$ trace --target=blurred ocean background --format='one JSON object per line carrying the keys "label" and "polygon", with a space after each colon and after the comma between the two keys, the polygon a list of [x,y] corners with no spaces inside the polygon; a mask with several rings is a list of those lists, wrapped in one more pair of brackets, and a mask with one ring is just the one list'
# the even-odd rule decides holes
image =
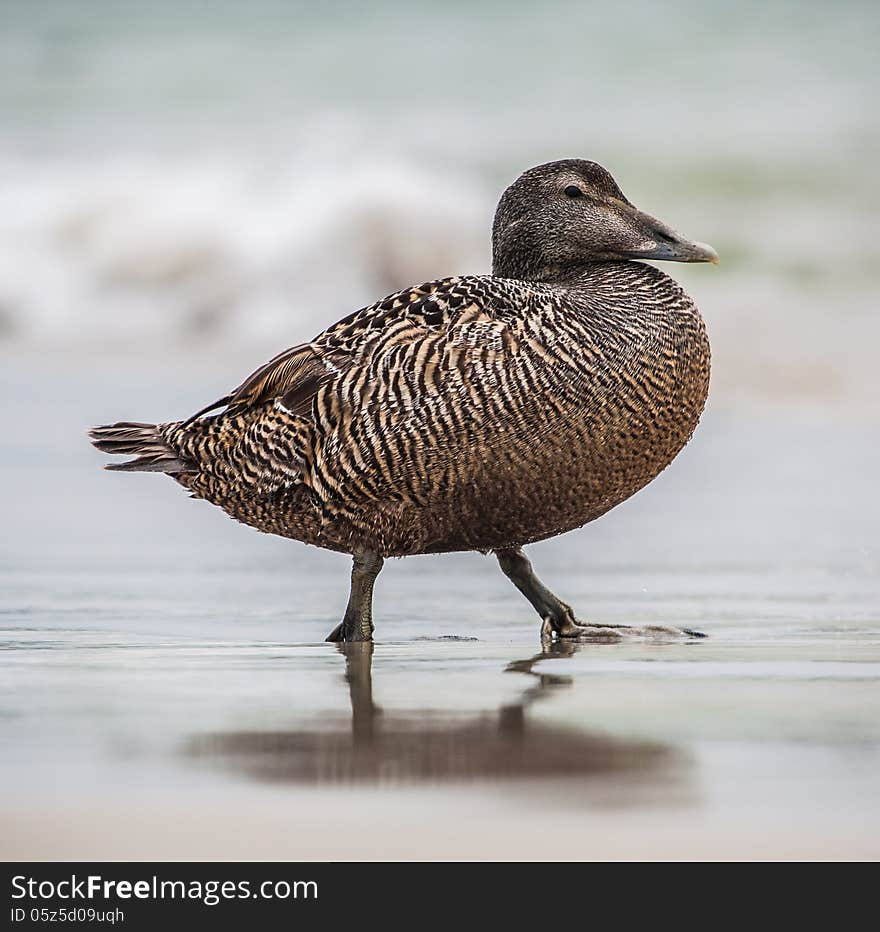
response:
{"label": "blurred ocean background", "polygon": [[87,0],[41,4],[3,1],[0,43],[0,338],[8,345],[84,351],[162,351],[183,345],[196,356],[249,347],[248,360],[312,335],[333,319],[400,286],[442,275],[488,269],[490,218],[500,191],[526,166],[563,156],[589,157],[611,168],[630,200],[689,235],[715,244],[724,262],[716,272],[675,267],[706,312],[716,352],[714,399],[787,399],[878,406],[876,266],[880,260],[880,116],[876,54],[880,8],[871,2],[744,2],[635,0],[615,8],[583,2],[334,3]]}
{"label": "blurred ocean background", "polygon": [[[880,5],[870,2],[458,2],[297,3],[278,0],[0,2],[0,516],[0,791],[0,855],[7,857],[877,857],[880,834],[880,496],[880,315],[877,270],[880,265]],[[711,635],[698,645],[592,645],[541,653],[531,610],[488,560],[472,554],[389,562],[376,587],[377,642],[371,669],[321,642],[345,606],[347,558],[255,534],[157,477],[106,475],[83,433],[96,422],[182,418],[227,391],[265,359],[396,288],[444,275],[488,271],[491,215],[501,190],[527,166],[572,155],[607,165],[634,204],[721,253],[720,267],[665,265],[702,307],[714,349],[710,404],[694,440],[666,473],[599,523],[531,549],[538,572],[587,619],[690,625]]]}

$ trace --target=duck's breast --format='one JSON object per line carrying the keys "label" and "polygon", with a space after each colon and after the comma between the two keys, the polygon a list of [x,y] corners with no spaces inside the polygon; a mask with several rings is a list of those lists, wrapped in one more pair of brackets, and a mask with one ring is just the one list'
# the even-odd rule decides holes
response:
{"label": "duck's breast", "polygon": [[358,535],[374,540],[386,554],[500,548],[550,537],[591,521],[644,486],[672,460],[693,433],[706,399],[710,354],[703,324],[696,307],[675,282],[654,268],[635,263],[610,263],[596,267],[573,289],[534,288],[524,303],[488,314],[474,311],[427,343],[398,351],[403,355],[373,372],[368,405],[355,400],[322,446],[325,468],[343,477],[344,508]]}

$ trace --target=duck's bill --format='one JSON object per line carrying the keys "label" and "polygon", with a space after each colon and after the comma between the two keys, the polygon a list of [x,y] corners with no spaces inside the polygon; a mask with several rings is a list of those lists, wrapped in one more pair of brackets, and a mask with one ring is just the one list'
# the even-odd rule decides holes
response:
{"label": "duck's bill", "polygon": [[672,243],[659,241],[653,249],[639,255],[647,259],[685,262],[708,262],[716,264],[720,261],[717,252],[710,246],[704,243],[682,240]]}
{"label": "duck's bill", "polygon": [[651,216],[636,211],[636,224],[645,237],[644,242],[631,254],[633,258],[641,258],[652,260],[687,262],[709,262],[715,264],[719,262],[718,254],[710,245],[699,242],[689,241],[676,231]]}

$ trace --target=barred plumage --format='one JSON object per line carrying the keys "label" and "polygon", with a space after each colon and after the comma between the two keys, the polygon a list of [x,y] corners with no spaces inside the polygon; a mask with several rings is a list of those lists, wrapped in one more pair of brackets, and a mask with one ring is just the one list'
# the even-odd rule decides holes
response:
{"label": "barred plumage", "polygon": [[[594,249],[572,262],[563,261],[571,246],[535,249],[521,219],[541,216],[534,189],[547,198],[576,179],[600,223],[611,209],[628,216],[637,245],[675,243],[682,255],[657,256],[698,261],[714,258],[708,247],[688,243],[633,207],[585,162],[567,161],[533,169],[507,191],[495,219],[495,275],[445,278],[398,292],[339,321],[313,340],[282,352],[222,399],[185,421],[159,425],[121,424],[94,430],[95,445],[108,452],[140,454],[136,460],[116,468],[166,471],[193,493],[255,528],[338,551],[393,556],[470,549],[505,553],[591,521],[644,486],[673,459],[692,434],[705,402],[709,376],[709,348],[700,314],[676,282],[658,270],[628,258],[645,254],[617,246],[612,257]],[[568,221],[568,204],[552,202]]]}

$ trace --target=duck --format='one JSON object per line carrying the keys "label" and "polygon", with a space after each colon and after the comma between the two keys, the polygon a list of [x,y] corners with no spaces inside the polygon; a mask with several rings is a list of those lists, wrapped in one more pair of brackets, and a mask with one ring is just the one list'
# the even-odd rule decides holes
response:
{"label": "duck", "polygon": [[352,556],[347,610],[327,641],[366,642],[373,640],[373,587],[386,558],[465,551],[494,554],[501,570],[537,612],[543,639],[616,640],[627,637],[702,636],[698,631],[661,626],[638,627],[585,621],[540,581],[522,548],[591,523],[644,487],[672,462],[694,433],[708,397],[711,351],[700,310],[677,282],[651,263],[659,261],[717,263],[715,249],[687,238],[630,203],[608,170],[588,159],[562,159],[527,169],[501,194],[492,226],[492,272],[441,278],[400,290],[333,323],[313,339],[283,350],[222,397],[185,419],[158,424],[124,421],[91,429],[92,444],[104,453],[134,457],[105,468],[125,472],[159,472],[251,528]]}

